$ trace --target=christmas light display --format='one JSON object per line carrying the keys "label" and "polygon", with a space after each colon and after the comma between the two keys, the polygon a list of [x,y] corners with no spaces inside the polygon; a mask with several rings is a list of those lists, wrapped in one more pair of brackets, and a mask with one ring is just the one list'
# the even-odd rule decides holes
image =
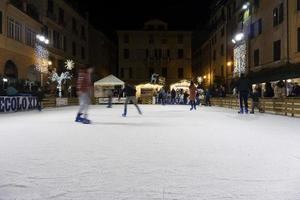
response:
{"label": "christmas light display", "polygon": [[247,44],[245,42],[238,45],[234,48],[234,72],[235,76],[239,76],[243,73],[246,73],[247,65]]}
{"label": "christmas light display", "polygon": [[35,46],[35,67],[38,72],[43,73],[47,73],[48,71],[48,63],[49,53],[47,49],[40,44],[38,43],[36,43]]}

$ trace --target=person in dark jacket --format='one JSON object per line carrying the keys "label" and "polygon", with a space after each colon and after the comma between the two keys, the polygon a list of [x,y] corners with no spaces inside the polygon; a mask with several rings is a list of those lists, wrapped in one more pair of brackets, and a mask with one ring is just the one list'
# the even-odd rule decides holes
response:
{"label": "person in dark jacket", "polygon": [[188,100],[189,95],[187,91],[185,91],[183,95],[183,104],[186,105]]}
{"label": "person in dark jacket", "polygon": [[123,93],[125,93],[126,97],[126,99],[124,105],[124,113],[121,115],[124,117],[128,116],[127,115],[127,105],[130,101],[131,102],[134,104],[137,109],[139,114],[142,115],[142,113],[138,105],[137,104],[136,93],[136,89],[132,86],[126,83],[124,88],[122,92]]}
{"label": "person in dark jacket", "polygon": [[211,106],[211,100],[210,102],[211,95],[211,91],[210,93],[211,89],[206,89],[205,94],[205,106]]}
{"label": "person in dark jacket", "polygon": [[108,103],[107,108],[112,108],[112,103],[113,93],[112,89],[108,89],[107,91]]}
{"label": "person in dark jacket", "polygon": [[37,108],[40,112],[42,109],[42,101],[44,98],[44,93],[41,87],[39,87],[36,93],[37,107]]}
{"label": "person in dark jacket", "polygon": [[191,107],[190,110],[194,110],[192,109],[196,110],[196,101],[195,103],[196,99],[196,93],[197,89],[193,81],[191,81],[189,88],[190,96],[189,94]]}
{"label": "person in dark jacket", "polygon": [[259,112],[263,113],[264,111],[262,107],[261,106],[260,102],[261,92],[257,86],[256,88],[255,86],[254,91],[251,95],[252,101],[252,108],[250,113],[253,114],[254,114],[254,109],[257,108],[259,109]]}
{"label": "person in dark jacket", "polygon": [[274,88],[273,90],[272,86],[270,82],[266,82],[265,87],[264,97],[268,97],[269,98],[274,97]]}
{"label": "person in dark jacket", "polygon": [[[249,80],[246,78],[244,74],[241,74],[240,79],[237,81],[236,86],[237,90],[239,94],[240,105],[240,109],[239,113],[242,114],[245,112],[246,113],[248,113],[248,98],[251,85]],[[245,106],[245,110],[244,109]]]}
{"label": "person in dark jacket", "polygon": [[176,92],[174,88],[171,90],[171,104],[175,104],[176,100]]}

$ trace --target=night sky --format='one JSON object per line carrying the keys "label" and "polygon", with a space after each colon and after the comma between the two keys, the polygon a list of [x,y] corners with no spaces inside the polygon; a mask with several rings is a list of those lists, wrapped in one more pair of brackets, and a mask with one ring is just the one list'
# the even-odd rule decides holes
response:
{"label": "night sky", "polygon": [[122,30],[139,29],[143,28],[143,23],[150,19],[160,19],[168,23],[169,23],[169,28],[173,30],[190,30],[203,29],[209,18],[209,5],[213,0],[183,0],[179,1],[173,0],[130,0],[117,1],[113,0],[73,0],[77,2],[80,8],[89,12],[92,25],[106,34],[111,37],[113,37],[116,30]]}

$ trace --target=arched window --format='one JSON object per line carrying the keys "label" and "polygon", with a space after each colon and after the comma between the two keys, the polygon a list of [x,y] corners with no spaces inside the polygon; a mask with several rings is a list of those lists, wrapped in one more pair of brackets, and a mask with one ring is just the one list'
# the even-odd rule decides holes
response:
{"label": "arched window", "polygon": [[19,78],[18,77],[18,71],[17,67],[13,61],[9,60],[8,60],[5,65],[4,71],[4,75],[7,77],[15,79]]}

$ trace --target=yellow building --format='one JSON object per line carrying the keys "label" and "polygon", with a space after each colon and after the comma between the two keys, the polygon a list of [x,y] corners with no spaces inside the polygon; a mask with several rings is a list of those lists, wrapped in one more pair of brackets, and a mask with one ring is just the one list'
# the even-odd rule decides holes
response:
{"label": "yellow building", "polygon": [[42,24],[38,21],[32,18],[30,14],[24,12],[12,4],[7,1],[0,1],[0,75],[5,76],[12,79],[30,79],[34,81],[38,80],[39,77],[34,68],[35,60],[35,52],[34,47],[36,34],[41,32]]}
{"label": "yellow building", "polygon": [[[289,79],[300,78],[300,1],[294,0],[274,0],[270,1],[258,0],[251,0],[247,1],[237,0],[229,0],[225,1],[216,1],[213,5],[213,14],[210,20],[211,36],[203,44],[200,49],[202,54],[201,63],[206,63],[201,66],[201,73],[196,76],[205,76],[210,70],[214,74],[212,78],[219,76],[224,77],[228,89],[232,79],[240,72],[248,74],[254,83],[263,83],[269,81],[287,80]],[[243,38],[235,38],[238,34],[242,34]],[[222,54],[224,47],[224,57]],[[195,56],[200,56],[195,52]],[[237,42],[236,39],[242,39]]]}
{"label": "yellow building", "polygon": [[274,81],[291,79],[300,77],[300,2],[296,0],[285,1],[273,0],[271,4],[265,1],[260,1],[251,12],[250,19],[252,24],[249,42],[249,62],[250,74],[257,82]]}
{"label": "yellow building", "polygon": [[[8,78],[12,81],[18,79],[36,81],[41,81],[41,76],[39,72],[40,65],[37,66],[37,57],[48,58],[43,60],[43,72],[47,72],[47,68],[56,68],[58,72],[62,71],[67,60],[73,60],[77,68],[88,64],[88,21],[80,15],[70,6],[65,1],[53,0],[42,1],[32,0],[2,0],[0,3],[0,75]],[[38,41],[36,37],[38,34],[43,36],[48,39],[47,44],[42,44],[44,51],[37,51],[37,47]],[[48,54],[43,57],[38,54]]]}
{"label": "yellow building", "polygon": [[158,74],[165,79],[165,83],[169,85],[183,79],[192,79],[191,56],[191,32],[187,31],[170,31],[167,24],[159,20],[152,20],[144,24],[144,29],[140,30],[118,31],[119,42],[118,47],[119,51],[118,55],[119,59],[119,77],[128,82],[134,84],[149,82],[153,74]]}

